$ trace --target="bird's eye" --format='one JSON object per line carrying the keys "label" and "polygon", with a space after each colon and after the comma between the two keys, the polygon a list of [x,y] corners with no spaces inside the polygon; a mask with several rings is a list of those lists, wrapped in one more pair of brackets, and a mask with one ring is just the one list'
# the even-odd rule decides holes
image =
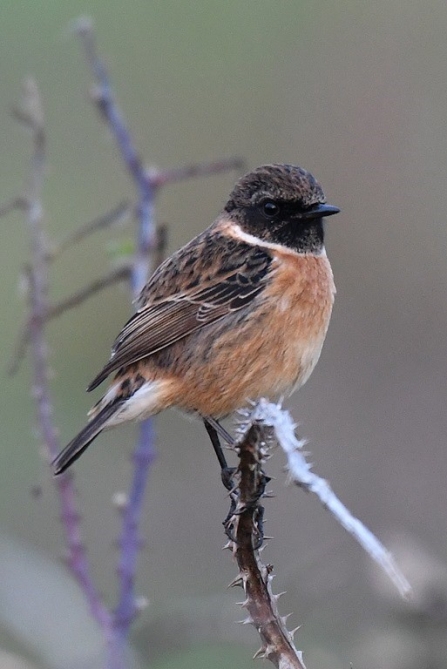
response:
{"label": "bird's eye", "polygon": [[266,217],[270,219],[275,217],[279,214],[280,210],[280,206],[276,202],[269,200],[262,204],[262,211],[265,217]]}

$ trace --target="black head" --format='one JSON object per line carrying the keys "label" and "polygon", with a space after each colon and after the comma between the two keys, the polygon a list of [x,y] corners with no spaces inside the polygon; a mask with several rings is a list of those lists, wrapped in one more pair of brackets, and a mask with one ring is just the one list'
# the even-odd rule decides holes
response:
{"label": "black head", "polygon": [[323,250],[324,239],[323,218],[338,213],[339,209],[325,203],[326,199],[320,185],[310,173],[297,166],[282,164],[273,164],[259,167],[241,178],[236,184],[225,207],[225,211],[239,224],[244,231],[265,241],[282,244],[302,253],[319,253]]}

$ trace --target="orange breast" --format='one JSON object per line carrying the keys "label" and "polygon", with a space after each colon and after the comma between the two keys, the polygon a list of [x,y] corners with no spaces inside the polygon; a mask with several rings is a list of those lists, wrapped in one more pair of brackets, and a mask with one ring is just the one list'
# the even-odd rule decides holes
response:
{"label": "orange breast", "polygon": [[205,328],[191,338],[186,349],[183,341],[175,346],[178,363],[172,386],[170,402],[184,409],[218,417],[226,415],[246,404],[247,400],[263,396],[273,399],[289,394],[307,380],[318,360],[328,327],[335,291],[331,267],[326,256],[298,255],[292,252],[276,252],[271,283],[251,305],[246,314],[231,315]]}
{"label": "orange breast", "polygon": [[278,253],[278,259],[275,280],[264,295],[272,307],[265,317],[265,331],[268,337],[271,354],[271,369],[266,382],[266,390],[270,387],[270,394],[288,394],[306,382],[318,361],[327,331],[333,304],[335,289],[331,267],[326,256],[300,255],[284,253],[282,258]]}

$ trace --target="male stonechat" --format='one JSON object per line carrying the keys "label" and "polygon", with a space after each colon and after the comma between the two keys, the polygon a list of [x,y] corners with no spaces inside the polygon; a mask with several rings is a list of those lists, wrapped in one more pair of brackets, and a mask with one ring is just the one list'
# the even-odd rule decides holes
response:
{"label": "male stonechat", "polygon": [[324,218],[340,212],[338,208],[327,204],[322,188],[310,173],[297,166],[282,164],[260,166],[236,183],[222,212],[211,226],[163,262],[148,281],[137,301],[138,310],[125,325],[113,345],[110,360],[89,385],[90,392],[114,372],[114,377],[105,394],[90,411],[88,423],[57,457],[53,464],[55,474],[60,474],[70,466],[102,431],[127,421],[144,419],[170,407],[202,417],[216,449],[217,433],[228,437],[219,420],[260,397],[274,399],[289,395],[307,381],[319,358],[329,323],[335,292],[332,270],[324,248]]}

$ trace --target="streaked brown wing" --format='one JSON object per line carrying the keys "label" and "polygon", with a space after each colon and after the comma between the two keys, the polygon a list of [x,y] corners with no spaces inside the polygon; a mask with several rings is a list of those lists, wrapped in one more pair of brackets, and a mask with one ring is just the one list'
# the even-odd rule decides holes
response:
{"label": "streaked brown wing", "polygon": [[[110,360],[101,372],[91,383],[87,390],[93,390],[113,371],[142,359],[168,346],[208,324],[244,307],[252,301],[265,287],[265,278],[273,258],[268,251],[215,233],[203,234],[163,263],[143,290],[139,302],[144,304],[127,323],[114,343]],[[191,256],[196,261],[191,263]]]}

